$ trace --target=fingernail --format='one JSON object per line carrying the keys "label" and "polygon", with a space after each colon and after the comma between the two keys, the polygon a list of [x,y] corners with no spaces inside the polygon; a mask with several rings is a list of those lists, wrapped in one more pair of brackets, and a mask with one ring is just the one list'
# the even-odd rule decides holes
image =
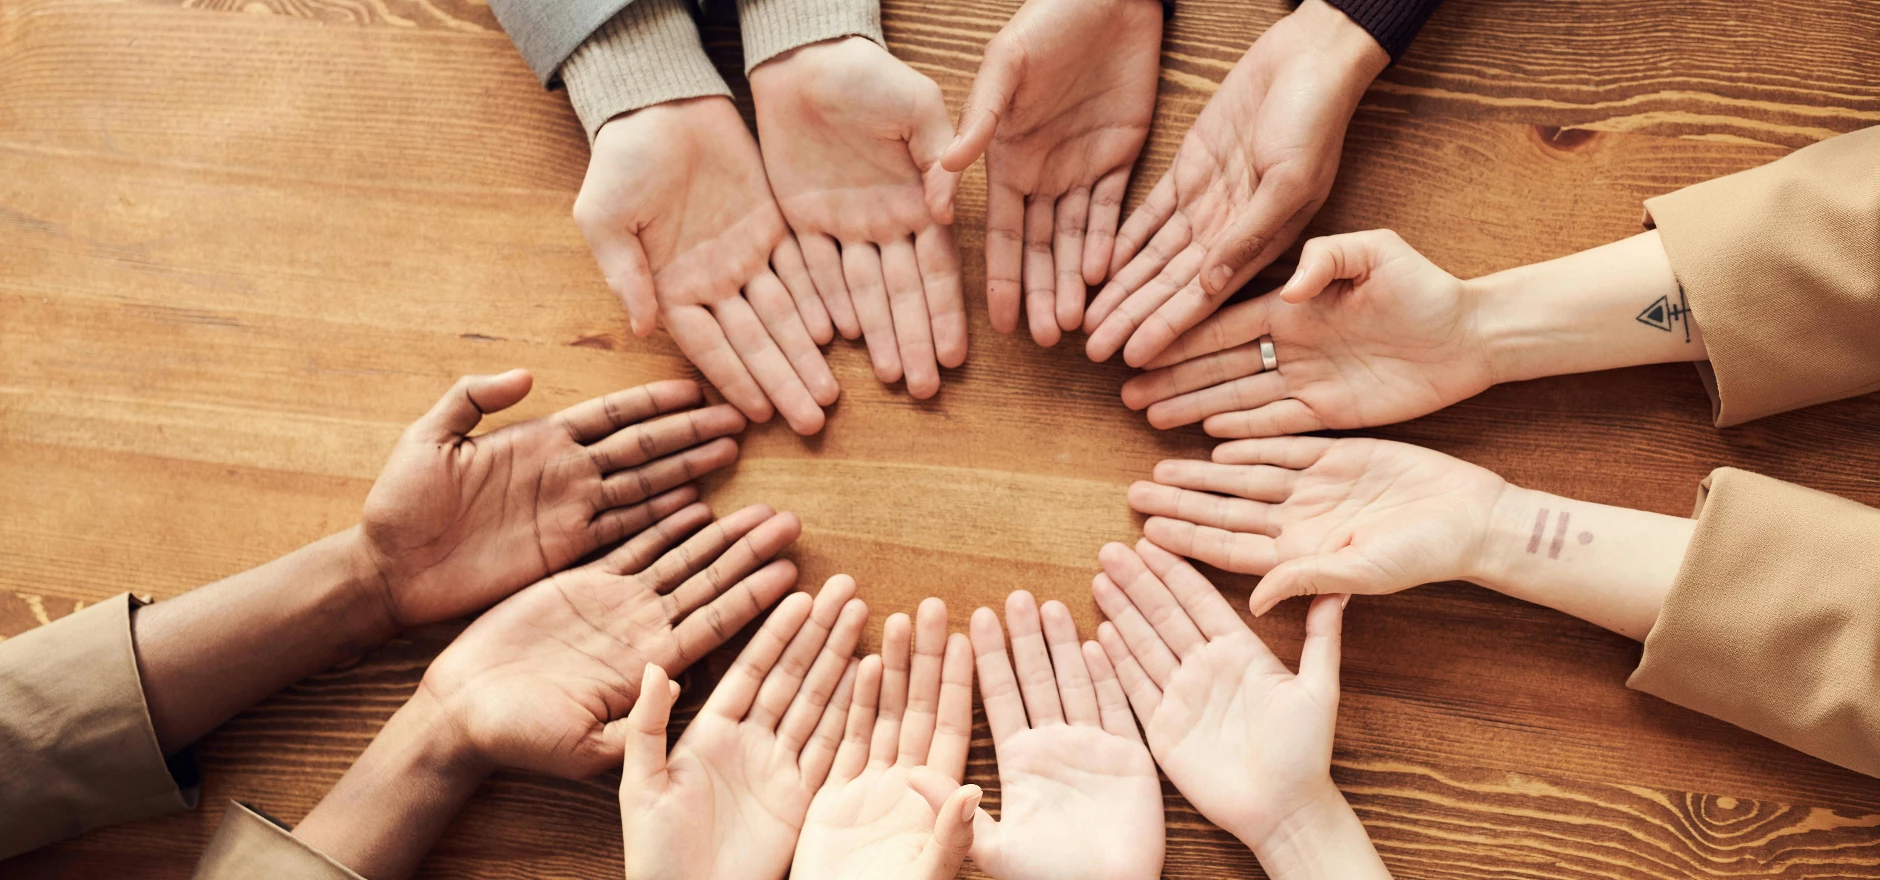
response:
{"label": "fingernail", "polygon": [[962,821],[970,822],[974,818],[975,812],[983,796],[983,792],[972,794],[964,805],[962,811],[961,817]]}
{"label": "fingernail", "polygon": [[1230,277],[1232,273],[1226,265],[1217,265],[1209,272],[1209,284],[1215,293],[1221,292],[1229,282]]}
{"label": "fingernail", "polygon": [[635,335],[640,335],[642,332],[641,323],[637,316],[630,315],[629,318],[631,329]]}
{"label": "fingernail", "polygon": [[1348,605],[1352,595],[1348,593],[1343,595],[1341,602],[1341,610]]}

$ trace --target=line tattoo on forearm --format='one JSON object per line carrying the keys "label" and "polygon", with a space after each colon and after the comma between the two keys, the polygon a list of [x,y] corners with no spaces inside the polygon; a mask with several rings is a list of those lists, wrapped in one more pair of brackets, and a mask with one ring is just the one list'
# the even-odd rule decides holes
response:
{"label": "line tattoo on forearm", "polygon": [[[1553,536],[1547,551],[1547,558],[1557,559],[1564,547],[1570,523],[1570,512],[1561,509],[1556,516]],[[1538,553],[1545,538],[1552,511],[1543,507],[1538,510],[1533,530],[1526,549],[1527,553],[1534,554]],[[1594,537],[1590,531],[1581,530],[1575,538],[1580,545],[1590,544]]]}
{"label": "line tattoo on forearm", "polygon": [[1686,344],[1691,341],[1689,310],[1683,287],[1680,281],[1678,287],[1678,300],[1676,304],[1670,303],[1668,295],[1659,297],[1647,306],[1636,318],[1636,322],[1667,332],[1674,332],[1675,325],[1682,325]]}

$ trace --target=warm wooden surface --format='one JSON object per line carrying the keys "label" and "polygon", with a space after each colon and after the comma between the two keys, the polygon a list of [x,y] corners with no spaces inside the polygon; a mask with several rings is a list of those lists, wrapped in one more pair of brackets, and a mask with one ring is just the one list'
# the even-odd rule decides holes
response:
{"label": "warm wooden surface", "polygon": [[[169,597],[350,524],[393,436],[459,373],[528,365],[540,378],[524,416],[689,368],[665,339],[633,340],[568,216],[587,151],[562,95],[540,91],[478,0],[0,0],[0,635],[13,634],[123,589]],[[1353,604],[1335,772],[1399,877],[1847,877],[1880,875],[1880,784],[1624,688],[1639,647],[1587,624],[1452,584]],[[1314,232],[1389,226],[1463,276],[1562,254],[1635,232],[1641,198],[1769,160],[1815,140],[1880,122],[1880,10],[1865,0],[1775,3],[1732,0],[1451,0],[1358,111],[1336,191]],[[859,346],[838,342],[829,354],[845,392],[823,436],[803,442],[778,424],[750,431],[737,472],[708,488],[719,510],[760,499],[803,513],[808,531],[794,552],[809,582],[850,571],[881,618],[931,592],[948,598],[955,623],[1018,586],[1068,601],[1092,632],[1087,586],[1097,545],[1137,534],[1121,490],[1162,456],[1205,454],[1205,436],[1151,431],[1115,399],[1126,369],[990,333],[978,292],[983,178],[974,170],[962,198],[960,234],[974,307],[972,356],[928,405],[876,384]],[[1729,463],[1880,505],[1880,399],[1851,400],[1717,432],[1693,371],[1668,366],[1514,385],[1380,435],[1432,445],[1539,488],[1603,502],[1685,514],[1702,473]],[[411,687],[452,629],[421,632],[265,702],[203,741],[204,809],[100,831],[0,866],[4,877],[185,877],[230,797],[296,821],[327,789]],[[435,877],[617,877],[620,856],[610,777],[579,785],[508,773],[490,782],[424,867]],[[1140,198],[1231,61],[1286,7],[1280,0],[1185,0],[1168,35],[1157,126],[1131,193]],[[982,47],[1018,0],[896,0],[884,12],[893,49],[963,100]],[[1170,791],[1169,877],[1257,876],[1251,859]],[[1299,607],[1258,625],[1283,655],[1298,650]],[[722,67],[737,69],[734,31],[707,33]],[[996,783],[983,727],[972,779]]]}

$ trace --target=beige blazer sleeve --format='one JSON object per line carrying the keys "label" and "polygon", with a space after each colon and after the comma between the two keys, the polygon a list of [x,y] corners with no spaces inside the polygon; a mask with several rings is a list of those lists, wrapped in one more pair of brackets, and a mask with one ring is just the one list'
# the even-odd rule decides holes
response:
{"label": "beige blazer sleeve", "polygon": [[226,807],[222,821],[200,860],[194,875],[195,880],[250,880],[255,877],[276,880],[364,880],[359,875],[323,854],[292,834],[283,826],[246,805],[231,801]]}
{"label": "beige blazer sleeve", "polygon": [[[128,594],[122,594],[0,643],[0,859],[100,826],[193,808],[198,797],[192,779],[187,790],[178,784],[161,753],[144,698],[132,640],[131,615],[138,602]],[[193,761],[188,761],[186,777],[194,775]]]}
{"label": "beige blazer sleeve", "polygon": [[1736,469],[1720,467],[1704,481],[1697,500],[1697,527],[1676,579],[1645,642],[1643,658],[1627,684],[1632,687],[1735,724],[1812,755],[1872,776],[1880,776],[1880,511],[1855,502]]}
{"label": "beige blazer sleeve", "polygon": [[1880,126],[1876,126],[1817,143],[1770,164],[1702,183],[1646,201],[1647,224],[1655,224],[1708,350],[1709,363],[1698,366],[1712,397],[1717,426],[1728,426],[1786,410],[1880,390]]}

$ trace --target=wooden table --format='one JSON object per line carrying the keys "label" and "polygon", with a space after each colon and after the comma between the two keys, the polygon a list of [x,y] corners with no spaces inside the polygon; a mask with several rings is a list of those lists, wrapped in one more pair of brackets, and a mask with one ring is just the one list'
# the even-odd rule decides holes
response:
{"label": "wooden table", "polygon": [[[539,384],[517,415],[533,416],[621,386],[692,372],[665,336],[634,340],[568,215],[588,154],[563,94],[541,91],[478,0],[0,0],[0,634],[15,634],[121,590],[169,597],[350,525],[393,437],[460,373],[528,365]],[[1880,874],[1880,784],[1623,687],[1639,646],[1582,622],[1457,584],[1353,603],[1335,772],[1398,877],[1842,877]],[[1450,0],[1356,114],[1336,190],[1311,232],[1389,227],[1464,278],[1633,234],[1643,197],[1765,162],[1813,141],[1880,122],[1880,8],[1861,0],[1780,3],[1731,0]],[[801,440],[777,422],[748,431],[736,472],[706,486],[719,511],[760,499],[801,513],[808,526],[793,553],[810,585],[842,570],[856,575],[879,620],[931,593],[947,598],[954,627],[1017,587],[1069,602],[1088,636],[1097,618],[1086,590],[1099,544],[1137,535],[1122,489],[1163,457],[1205,455],[1199,431],[1154,432],[1116,400],[1128,370],[990,332],[981,295],[982,171],[968,174],[959,227],[973,317],[972,355],[928,404],[876,383],[859,345],[837,342],[828,355],[845,392],[822,436]],[[1588,500],[1685,514],[1703,473],[1727,463],[1880,504],[1880,399],[1841,401],[1719,432],[1693,370],[1671,366],[1517,384],[1377,435],[1418,442],[1490,467],[1523,484]],[[202,741],[203,809],[108,829],[0,865],[5,877],[186,877],[230,797],[297,821],[341,774],[456,629],[438,626],[269,699]],[[504,773],[488,783],[424,866],[434,877],[617,877],[620,860],[612,776],[581,784]],[[1229,65],[1287,6],[1278,0],[1184,0],[1167,36],[1156,127],[1131,193],[1140,199]],[[894,0],[883,13],[892,48],[962,102],[983,47],[1017,0]],[[1257,877],[1252,858],[1169,790],[1169,877]],[[1257,627],[1284,657],[1297,653],[1302,608],[1293,602]],[[712,28],[706,39],[745,102],[733,29]],[[981,727],[970,778],[996,786],[992,747]],[[1248,580],[1221,579],[1238,603]]]}

